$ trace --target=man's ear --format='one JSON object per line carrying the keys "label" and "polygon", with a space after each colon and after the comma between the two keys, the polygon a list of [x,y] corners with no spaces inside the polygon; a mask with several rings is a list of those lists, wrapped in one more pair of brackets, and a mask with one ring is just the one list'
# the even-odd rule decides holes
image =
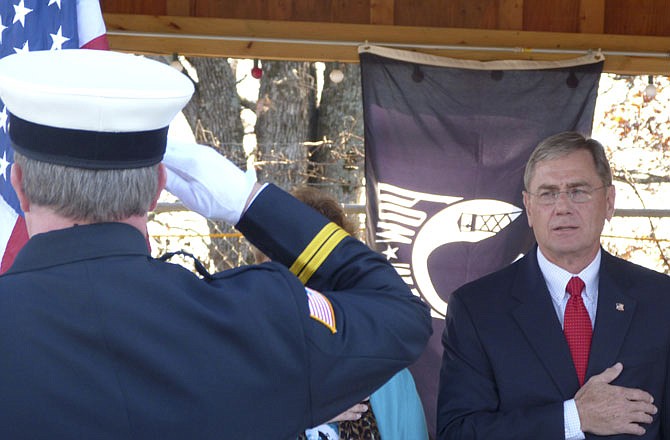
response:
{"label": "man's ear", "polygon": [[158,168],[158,183],[157,192],[148,211],[152,211],[156,208],[160,195],[165,187],[167,178],[167,174],[165,166],[163,163],[159,163]]}
{"label": "man's ear", "polygon": [[12,163],[10,170],[10,178],[11,184],[13,188],[17,195],[20,205],[21,210],[25,213],[30,211],[30,202],[26,196],[23,190],[22,183],[22,171],[21,167],[17,163]]}

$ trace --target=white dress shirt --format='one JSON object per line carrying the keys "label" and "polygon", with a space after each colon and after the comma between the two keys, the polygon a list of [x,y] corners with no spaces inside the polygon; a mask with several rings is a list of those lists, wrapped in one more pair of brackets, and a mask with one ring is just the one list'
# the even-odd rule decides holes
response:
{"label": "white dress shirt", "polygon": [[[537,256],[539,266],[551,296],[552,302],[562,327],[564,323],[564,313],[570,295],[566,290],[567,282],[574,276],[579,276],[585,284],[585,288],[581,295],[590,318],[593,329],[596,317],[598,293],[599,270],[601,258],[600,249],[592,262],[578,274],[572,274],[547,260],[538,247]],[[585,436],[581,429],[580,418],[573,398],[564,402],[564,423],[566,440],[584,440]]]}

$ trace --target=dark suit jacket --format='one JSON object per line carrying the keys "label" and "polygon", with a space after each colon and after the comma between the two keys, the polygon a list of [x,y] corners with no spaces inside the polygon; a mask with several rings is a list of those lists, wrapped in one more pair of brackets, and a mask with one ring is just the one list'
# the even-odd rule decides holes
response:
{"label": "dark suit jacket", "polygon": [[[307,284],[328,296],[335,311],[337,334],[311,317],[304,285],[284,266],[276,262],[218,273],[210,280],[198,278],[182,267],[150,258],[144,238],[134,227],[119,223],[78,226],[33,236],[22,250],[8,273],[0,278],[0,439],[111,439],[195,439],[295,439],[299,431],[319,423],[360,401],[395,373],[418,358],[432,330],[428,310],[411,292],[384,258],[349,236],[333,247],[332,236],[320,234],[328,220],[272,185],[260,193],[237,226],[266,253],[274,253],[283,264],[317,269]],[[309,265],[307,248],[326,258],[321,264]]]}
{"label": "dark suit jacket", "polygon": [[[564,439],[563,401],[573,398],[580,387],[564,335],[533,251],[507,268],[465,285],[453,294],[449,304],[443,340],[444,351],[438,402],[438,439]],[[645,436],[618,436],[614,438],[670,439],[670,416],[668,407],[670,328],[670,277],[627,262],[602,251],[597,311],[586,379],[619,362],[623,362],[624,370],[613,384],[642,389],[652,394],[659,409]]]}

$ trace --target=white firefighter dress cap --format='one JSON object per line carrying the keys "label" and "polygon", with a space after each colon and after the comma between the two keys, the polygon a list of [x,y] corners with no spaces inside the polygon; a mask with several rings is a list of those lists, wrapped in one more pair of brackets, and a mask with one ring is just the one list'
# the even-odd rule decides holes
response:
{"label": "white firefighter dress cap", "polygon": [[9,114],[9,135],[16,150],[29,158],[70,166],[86,168],[129,168],[147,166],[160,162],[164,154],[169,124],[190,99],[194,90],[191,80],[183,74],[165,64],[139,56],[109,51],[78,49],[52,51],[36,51],[10,55],[0,60],[0,96]]}

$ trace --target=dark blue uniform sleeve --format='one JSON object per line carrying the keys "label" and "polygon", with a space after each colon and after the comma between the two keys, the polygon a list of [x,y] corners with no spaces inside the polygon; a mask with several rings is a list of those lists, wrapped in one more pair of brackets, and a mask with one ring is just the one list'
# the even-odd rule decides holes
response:
{"label": "dark blue uniform sleeve", "polygon": [[236,226],[248,240],[272,259],[286,266],[305,285],[327,300],[326,306],[331,307],[334,318],[332,325],[326,325],[309,306],[307,292],[299,289],[297,301],[304,334],[306,351],[304,360],[311,391],[312,422],[317,425],[368,396],[398,371],[414,362],[422,352],[432,331],[428,307],[412,293],[386,259],[343,231],[320,214],[275,186],[268,185],[256,198]]}

